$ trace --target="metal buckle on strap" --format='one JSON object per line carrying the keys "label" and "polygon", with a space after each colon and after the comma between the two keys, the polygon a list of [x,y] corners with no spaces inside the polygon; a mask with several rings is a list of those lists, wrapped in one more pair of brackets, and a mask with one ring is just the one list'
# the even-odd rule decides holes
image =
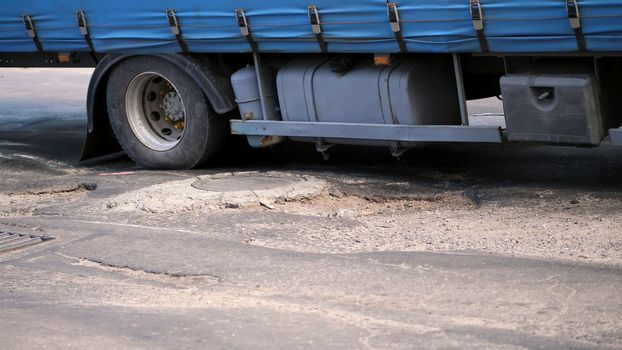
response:
{"label": "metal buckle on strap", "polygon": [[391,29],[394,33],[400,32],[401,30],[400,20],[398,8],[396,3],[388,2],[387,5],[387,14],[389,18]]}
{"label": "metal buckle on strap", "polygon": [[326,54],[327,50],[327,45],[325,41],[322,33],[321,22],[319,12],[315,5],[309,5],[308,8],[308,15],[309,19],[312,29],[312,31],[315,36],[321,51]]}
{"label": "metal buckle on strap", "polygon": [[23,22],[28,35],[33,41],[36,47],[39,52],[43,52],[44,50],[43,46],[39,40],[38,35],[35,28],[34,22],[29,14],[24,14],[22,17]]}
{"label": "metal buckle on strap", "polygon": [[570,24],[573,29],[577,29],[581,28],[581,19],[579,7],[578,0],[566,0],[566,10],[567,14]]}
{"label": "metal buckle on strap", "polygon": [[84,38],[90,50],[91,56],[95,63],[99,63],[99,60],[95,53],[95,48],[91,39],[88,28],[88,24],[84,10],[77,10],[76,15],[77,23],[81,34]]}
{"label": "metal buckle on strap", "polygon": [[189,51],[186,43],[183,37],[182,38],[182,33],[178,19],[174,10],[172,9],[167,9],[166,12],[167,17],[170,29],[172,33],[175,37],[178,44],[182,52],[186,53]]}
{"label": "metal buckle on strap", "polygon": [[387,2],[387,13],[392,31],[395,35],[396,40],[398,43],[401,52],[404,53],[408,52],[408,49],[403,37],[401,30],[401,24],[400,17],[397,4],[392,2]]}
{"label": "metal buckle on strap", "polygon": [[578,49],[581,51],[587,51],[587,46],[586,39],[582,29],[581,22],[581,18],[578,0],[565,0],[566,10],[568,18],[570,25],[574,32],[576,37]]}
{"label": "metal buckle on strap", "polygon": [[176,35],[176,36],[181,34],[180,28],[179,27],[179,23],[176,16],[175,11],[172,9],[168,9],[166,12],[169,24],[172,34]]}
{"label": "metal buckle on strap", "polygon": [[37,36],[31,16],[27,14],[23,15],[23,21],[27,32],[29,37],[33,39],[37,37]]}
{"label": "metal buckle on strap", "polygon": [[480,0],[470,0],[470,11],[472,19],[474,29],[478,31],[480,31],[484,29],[484,18]]}
{"label": "metal buckle on strap", "polygon": [[236,17],[241,34],[246,38],[251,49],[253,53],[258,53],[258,48],[255,42],[251,32],[247,18],[243,9],[236,9],[235,12]]}
{"label": "metal buckle on strap", "polygon": [[80,31],[80,33],[84,36],[85,36],[89,35],[88,28],[88,26],[86,18],[84,11],[80,10],[76,12],[76,14],[77,20]]}
{"label": "metal buckle on strap", "polygon": [[322,33],[320,18],[318,10],[316,6],[315,5],[311,5],[309,6],[308,7],[308,15],[312,28],[313,33],[317,35]]}
{"label": "metal buckle on strap", "polygon": [[477,34],[477,38],[479,42],[480,46],[482,52],[488,52],[490,51],[484,28],[484,20],[483,9],[480,0],[470,0],[469,10],[471,15],[473,26]]}
{"label": "metal buckle on strap", "polygon": [[250,35],[250,31],[247,19],[245,13],[243,9],[236,9],[235,12],[238,24],[240,31],[243,36],[248,36]]}

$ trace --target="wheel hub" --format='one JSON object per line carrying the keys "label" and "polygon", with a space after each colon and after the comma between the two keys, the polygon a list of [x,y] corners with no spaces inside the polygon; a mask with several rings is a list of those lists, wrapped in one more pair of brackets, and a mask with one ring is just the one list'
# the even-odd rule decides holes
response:
{"label": "wheel hub", "polygon": [[172,149],[180,143],[185,131],[186,119],[185,121],[186,111],[183,99],[172,82],[157,73],[151,72],[146,72],[135,77],[129,85],[126,94],[126,112],[131,129],[142,144],[156,151],[167,151]]}
{"label": "wheel hub", "polygon": [[183,103],[179,95],[176,91],[172,91],[165,94],[163,98],[163,109],[166,115],[171,121],[176,122],[182,121],[184,118],[184,112]]}

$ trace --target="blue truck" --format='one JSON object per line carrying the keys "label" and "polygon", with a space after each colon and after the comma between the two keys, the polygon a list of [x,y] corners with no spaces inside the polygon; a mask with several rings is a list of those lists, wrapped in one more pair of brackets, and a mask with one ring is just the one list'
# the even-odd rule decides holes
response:
{"label": "blue truck", "polygon": [[[159,0],[155,1],[33,0],[2,3],[0,18],[0,67],[96,67],[88,90],[88,131],[82,159],[94,158],[123,150],[141,166],[160,169],[185,169],[205,165],[222,150],[229,134],[246,135],[251,146],[268,147],[286,140],[314,143],[321,153],[337,143],[387,147],[395,156],[423,142],[523,142],[596,147],[603,142],[622,145],[622,0],[226,0]],[[496,96],[503,100],[505,127],[470,126],[466,101]]]}

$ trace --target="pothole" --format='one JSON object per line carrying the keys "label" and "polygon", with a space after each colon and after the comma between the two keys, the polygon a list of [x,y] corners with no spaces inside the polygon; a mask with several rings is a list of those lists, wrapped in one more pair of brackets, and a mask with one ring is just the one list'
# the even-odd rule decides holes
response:
{"label": "pothole", "polygon": [[83,183],[69,184],[55,184],[47,187],[35,186],[31,188],[20,191],[13,192],[9,192],[7,195],[11,197],[20,196],[33,196],[56,195],[67,194],[84,191],[93,191],[97,189],[97,183],[89,183],[81,182]]}
{"label": "pothole", "polygon": [[121,265],[108,264],[103,262],[86,258],[69,256],[61,253],[56,254],[75,261],[72,265],[92,268],[96,268],[103,271],[120,274],[127,277],[132,278],[155,281],[174,285],[191,287],[200,284],[213,284],[223,282],[223,277],[210,274],[191,274],[169,273],[162,271],[153,271]]}

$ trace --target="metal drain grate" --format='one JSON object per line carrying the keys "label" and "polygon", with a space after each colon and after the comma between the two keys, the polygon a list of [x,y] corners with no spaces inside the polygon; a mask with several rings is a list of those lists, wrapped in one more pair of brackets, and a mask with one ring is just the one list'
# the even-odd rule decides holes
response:
{"label": "metal drain grate", "polygon": [[7,232],[0,232],[0,253],[8,251],[25,247],[39,243],[54,239],[53,237],[45,236],[40,236],[27,234],[23,234]]}

